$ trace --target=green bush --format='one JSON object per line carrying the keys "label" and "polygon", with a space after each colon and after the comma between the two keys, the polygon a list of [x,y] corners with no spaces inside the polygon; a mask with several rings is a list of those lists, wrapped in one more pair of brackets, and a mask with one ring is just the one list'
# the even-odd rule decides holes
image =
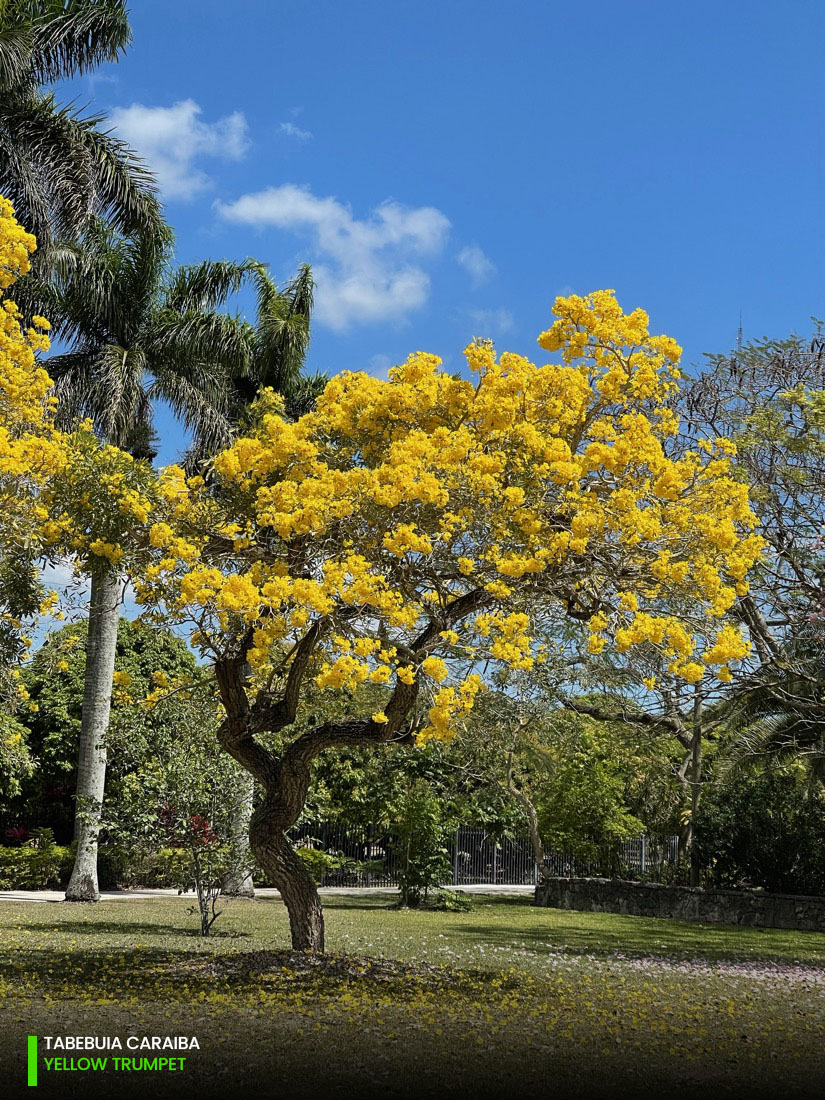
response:
{"label": "green bush", "polygon": [[73,860],[71,848],[52,845],[47,847],[37,848],[28,846],[15,848],[0,848],[0,890],[24,890],[55,889],[65,885],[70,874]]}
{"label": "green bush", "polygon": [[190,869],[190,856],[187,850],[180,848],[162,848],[155,851],[132,851],[122,848],[114,847],[100,850],[99,875],[101,871],[100,863],[105,859],[108,878],[123,888],[179,888],[181,883],[187,879]]}
{"label": "green bush", "polygon": [[[101,845],[98,858],[98,878],[101,889],[126,888],[178,888],[190,875],[190,855],[186,849],[164,848],[153,852],[135,851],[112,845]],[[14,890],[58,889],[67,886],[74,860],[74,848],[48,844],[42,847],[0,847],[0,890]]]}
{"label": "green bush", "polygon": [[298,856],[304,864],[316,884],[321,883],[325,874],[331,871],[337,864],[336,857],[322,850],[305,847],[295,849]]}
{"label": "green bush", "polygon": [[767,769],[761,772],[736,772],[717,788],[711,788],[704,797],[697,827],[697,841],[706,884],[713,887],[760,887],[772,892],[808,895],[825,895],[825,798],[807,788],[799,775],[792,772]]}

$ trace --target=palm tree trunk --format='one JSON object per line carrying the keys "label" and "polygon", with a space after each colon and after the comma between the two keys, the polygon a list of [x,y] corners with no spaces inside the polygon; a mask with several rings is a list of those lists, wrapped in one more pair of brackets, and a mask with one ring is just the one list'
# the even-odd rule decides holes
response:
{"label": "palm tree trunk", "polygon": [[97,869],[98,839],[107,763],[105,737],[108,730],[119,619],[124,587],[122,579],[108,563],[99,561],[91,569],[91,586],[84,688],[79,749],[75,817],[75,837],[77,848],[74,866],[65,897],[67,901],[98,901],[99,895]]}
{"label": "palm tree trunk", "polygon": [[254,777],[244,770],[234,793],[231,808],[230,835],[230,867],[223,879],[220,892],[227,896],[253,898],[255,894],[251,870],[252,859],[249,841],[249,826],[253,810],[254,788]]}

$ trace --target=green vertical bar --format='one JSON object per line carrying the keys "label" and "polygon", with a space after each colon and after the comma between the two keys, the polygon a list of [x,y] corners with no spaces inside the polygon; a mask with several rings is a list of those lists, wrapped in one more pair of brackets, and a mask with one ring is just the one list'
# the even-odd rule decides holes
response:
{"label": "green vertical bar", "polygon": [[28,1086],[37,1086],[37,1036],[28,1036]]}

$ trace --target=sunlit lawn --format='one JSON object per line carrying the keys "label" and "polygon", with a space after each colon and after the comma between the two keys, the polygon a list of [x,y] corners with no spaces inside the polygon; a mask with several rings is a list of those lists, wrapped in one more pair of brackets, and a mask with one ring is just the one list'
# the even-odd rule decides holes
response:
{"label": "sunlit lawn", "polygon": [[[651,1095],[664,1088],[691,1096],[698,1089],[739,1094],[745,1081],[751,1096],[782,1089],[783,1095],[822,1095],[825,1082],[825,935],[736,928],[534,908],[527,898],[477,898],[469,913],[395,911],[386,896],[326,898],[328,951],[334,955],[377,957],[374,967],[336,958],[331,969],[306,966],[296,971],[283,951],[289,946],[284,908],[275,901],[230,902],[209,940],[197,937],[187,898],[110,901],[94,906],[0,902],[0,990],[4,999],[0,1065],[11,1068],[2,1080],[25,1087],[25,1034],[198,1035],[202,1050],[191,1055],[184,1073],[164,1077],[163,1096],[200,1087],[215,1095],[229,1082],[267,1082],[263,1095],[424,1095],[457,1092],[491,1095],[579,1095],[618,1088]],[[101,1076],[41,1074],[41,1095],[103,1096]],[[147,1089],[147,1075],[118,1076],[117,1093]]]}

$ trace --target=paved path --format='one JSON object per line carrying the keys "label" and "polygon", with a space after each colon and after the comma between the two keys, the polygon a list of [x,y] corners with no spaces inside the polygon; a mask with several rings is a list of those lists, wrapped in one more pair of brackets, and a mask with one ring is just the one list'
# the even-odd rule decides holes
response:
{"label": "paved path", "polygon": [[[462,893],[508,895],[532,895],[535,889],[532,885],[525,886],[517,885],[473,884],[450,888]],[[178,896],[178,891],[174,889],[136,889],[132,890],[102,891],[100,901],[145,899]],[[63,902],[65,892],[56,890],[21,891],[0,891],[0,901]],[[373,895],[392,895],[397,893],[397,887],[321,887],[319,893],[323,896],[341,895],[346,896]],[[260,888],[255,891],[258,899],[275,898],[279,896],[278,891],[272,888]]]}

